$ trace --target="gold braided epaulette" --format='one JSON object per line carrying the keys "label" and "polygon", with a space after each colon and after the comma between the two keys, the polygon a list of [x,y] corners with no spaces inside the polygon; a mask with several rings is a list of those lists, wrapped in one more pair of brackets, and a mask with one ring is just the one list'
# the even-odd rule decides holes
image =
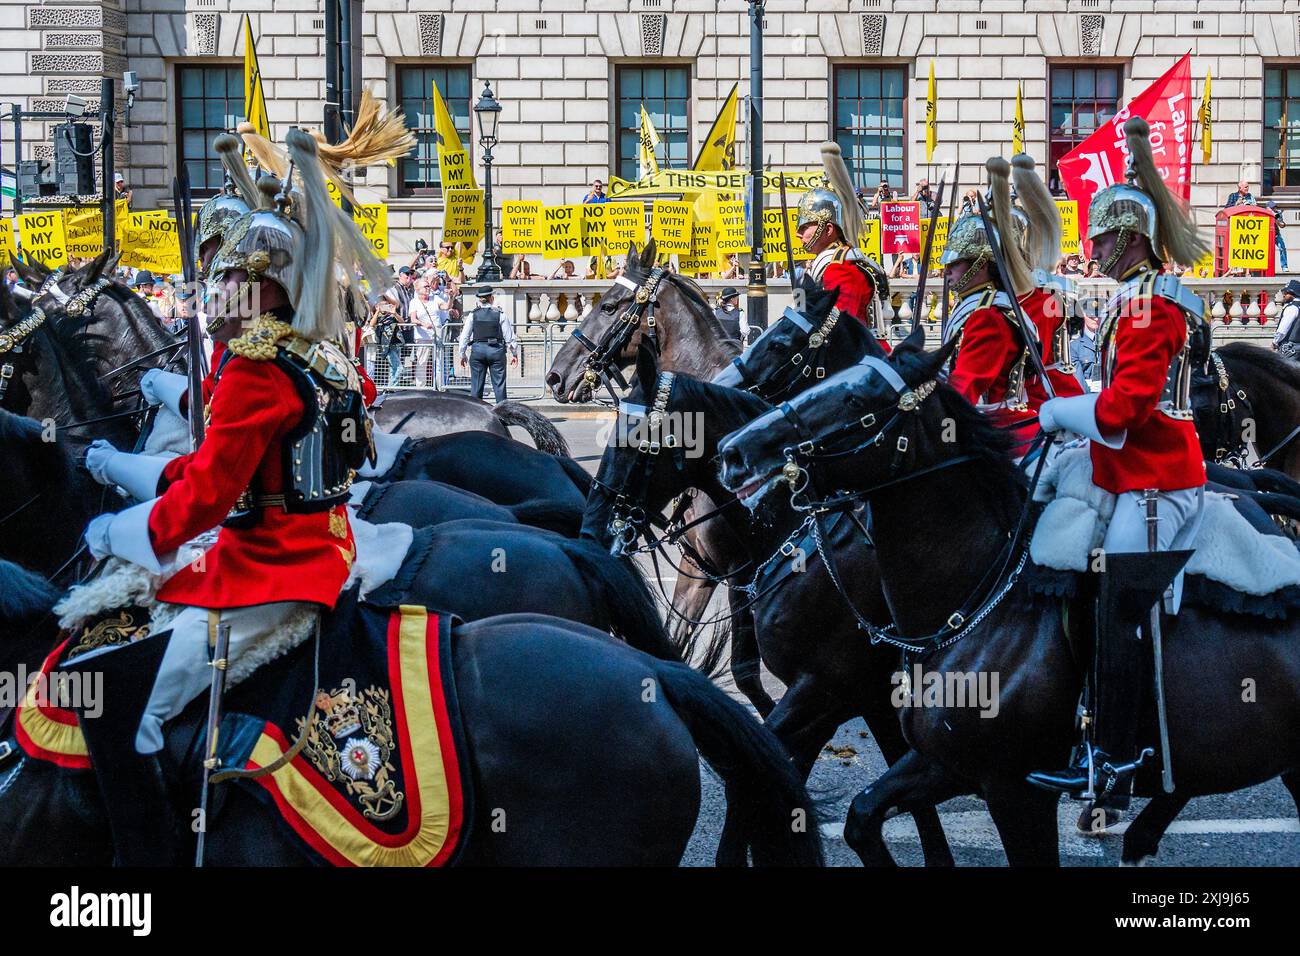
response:
{"label": "gold braided epaulette", "polygon": [[258,361],[268,361],[275,358],[281,341],[292,337],[294,333],[290,324],[277,319],[268,313],[257,318],[245,333],[229,342],[228,348],[236,355]]}

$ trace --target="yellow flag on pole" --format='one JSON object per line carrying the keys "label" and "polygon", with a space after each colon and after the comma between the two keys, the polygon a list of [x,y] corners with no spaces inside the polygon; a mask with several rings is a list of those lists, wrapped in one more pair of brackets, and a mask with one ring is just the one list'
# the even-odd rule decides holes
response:
{"label": "yellow flag on pole", "polygon": [[1013,124],[1012,154],[1017,155],[1024,152],[1024,140],[1025,126],[1023,112],[1021,84],[1018,83],[1016,96],[1015,113]]}
{"label": "yellow flag on pole", "polygon": [[439,164],[441,186],[444,191],[455,189],[478,189],[468,154],[461,142],[453,120],[439,91],[436,82],[432,82],[432,91],[434,110],[435,140]]}
{"label": "yellow flag on pole", "polygon": [[929,73],[926,112],[926,161],[928,165],[932,160],[932,156],[937,140],[937,104],[936,87],[932,60],[929,67]]}
{"label": "yellow flag on pole", "polygon": [[659,170],[656,151],[660,141],[656,131],[643,104],[640,113],[640,141],[638,171],[638,179],[658,174]]}
{"label": "yellow flag on pole", "polygon": [[728,171],[735,167],[735,140],[737,120],[738,94],[738,83],[733,86],[706,137],[702,148],[692,169],[705,171],[712,170]]}
{"label": "yellow flag on pole", "polygon": [[246,121],[251,124],[259,135],[269,139],[270,133],[262,82],[249,15],[245,13],[244,24],[244,112]]}
{"label": "yellow flag on pole", "polygon": [[1211,73],[1208,68],[1203,91],[1203,96],[1199,111],[1198,118],[1201,125],[1201,147],[1203,155],[1203,164],[1209,164],[1212,150],[1212,107],[1211,84]]}

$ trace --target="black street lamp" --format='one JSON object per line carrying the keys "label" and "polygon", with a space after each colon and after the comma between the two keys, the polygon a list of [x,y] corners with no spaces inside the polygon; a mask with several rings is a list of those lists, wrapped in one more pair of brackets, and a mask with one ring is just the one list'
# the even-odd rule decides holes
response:
{"label": "black street lamp", "polygon": [[484,215],[485,233],[484,254],[475,280],[482,283],[500,282],[503,277],[494,252],[494,233],[492,195],[492,149],[498,143],[497,128],[502,106],[494,97],[489,81],[485,81],[484,91],[473,108],[478,120],[480,133],[479,144],[483,151],[484,181]]}

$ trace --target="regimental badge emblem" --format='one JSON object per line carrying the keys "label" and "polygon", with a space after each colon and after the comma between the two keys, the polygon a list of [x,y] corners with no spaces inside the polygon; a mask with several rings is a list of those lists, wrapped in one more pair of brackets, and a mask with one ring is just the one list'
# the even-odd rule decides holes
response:
{"label": "regimental badge emblem", "polygon": [[[388,821],[401,810],[406,798],[393,779],[397,754],[389,691],[371,685],[357,697],[347,687],[330,691],[318,688],[311,726],[302,751],[328,782],[342,785],[347,795],[359,804],[365,817],[378,821]],[[298,734],[303,733],[304,721],[298,717]]]}
{"label": "regimental badge emblem", "polygon": [[65,660],[69,660],[104,646],[124,645],[147,637],[150,632],[149,613],[142,608],[132,607],[103,617],[84,627],[74,646],[67,652]]}

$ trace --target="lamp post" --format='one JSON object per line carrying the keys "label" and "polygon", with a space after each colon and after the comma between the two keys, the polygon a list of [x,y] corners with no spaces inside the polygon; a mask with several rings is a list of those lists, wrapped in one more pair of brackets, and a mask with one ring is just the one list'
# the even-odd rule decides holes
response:
{"label": "lamp post", "polygon": [[750,91],[750,146],[751,196],[750,200],[752,247],[748,278],[747,299],[747,319],[751,328],[766,329],[768,322],[767,286],[763,252],[762,214],[763,210],[763,136],[762,121],[763,99],[763,70],[762,66],[763,42],[764,0],[748,0],[751,14]]}
{"label": "lamp post", "polygon": [[479,126],[479,144],[483,151],[484,181],[484,224],[485,230],[484,253],[475,281],[488,284],[500,281],[503,277],[494,254],[493,243],[494,228],[492,198],[492,149],[497,143],[497,129],[502,105],[494,98],[489,81],[485,81],[484,90],[474,108]]}

